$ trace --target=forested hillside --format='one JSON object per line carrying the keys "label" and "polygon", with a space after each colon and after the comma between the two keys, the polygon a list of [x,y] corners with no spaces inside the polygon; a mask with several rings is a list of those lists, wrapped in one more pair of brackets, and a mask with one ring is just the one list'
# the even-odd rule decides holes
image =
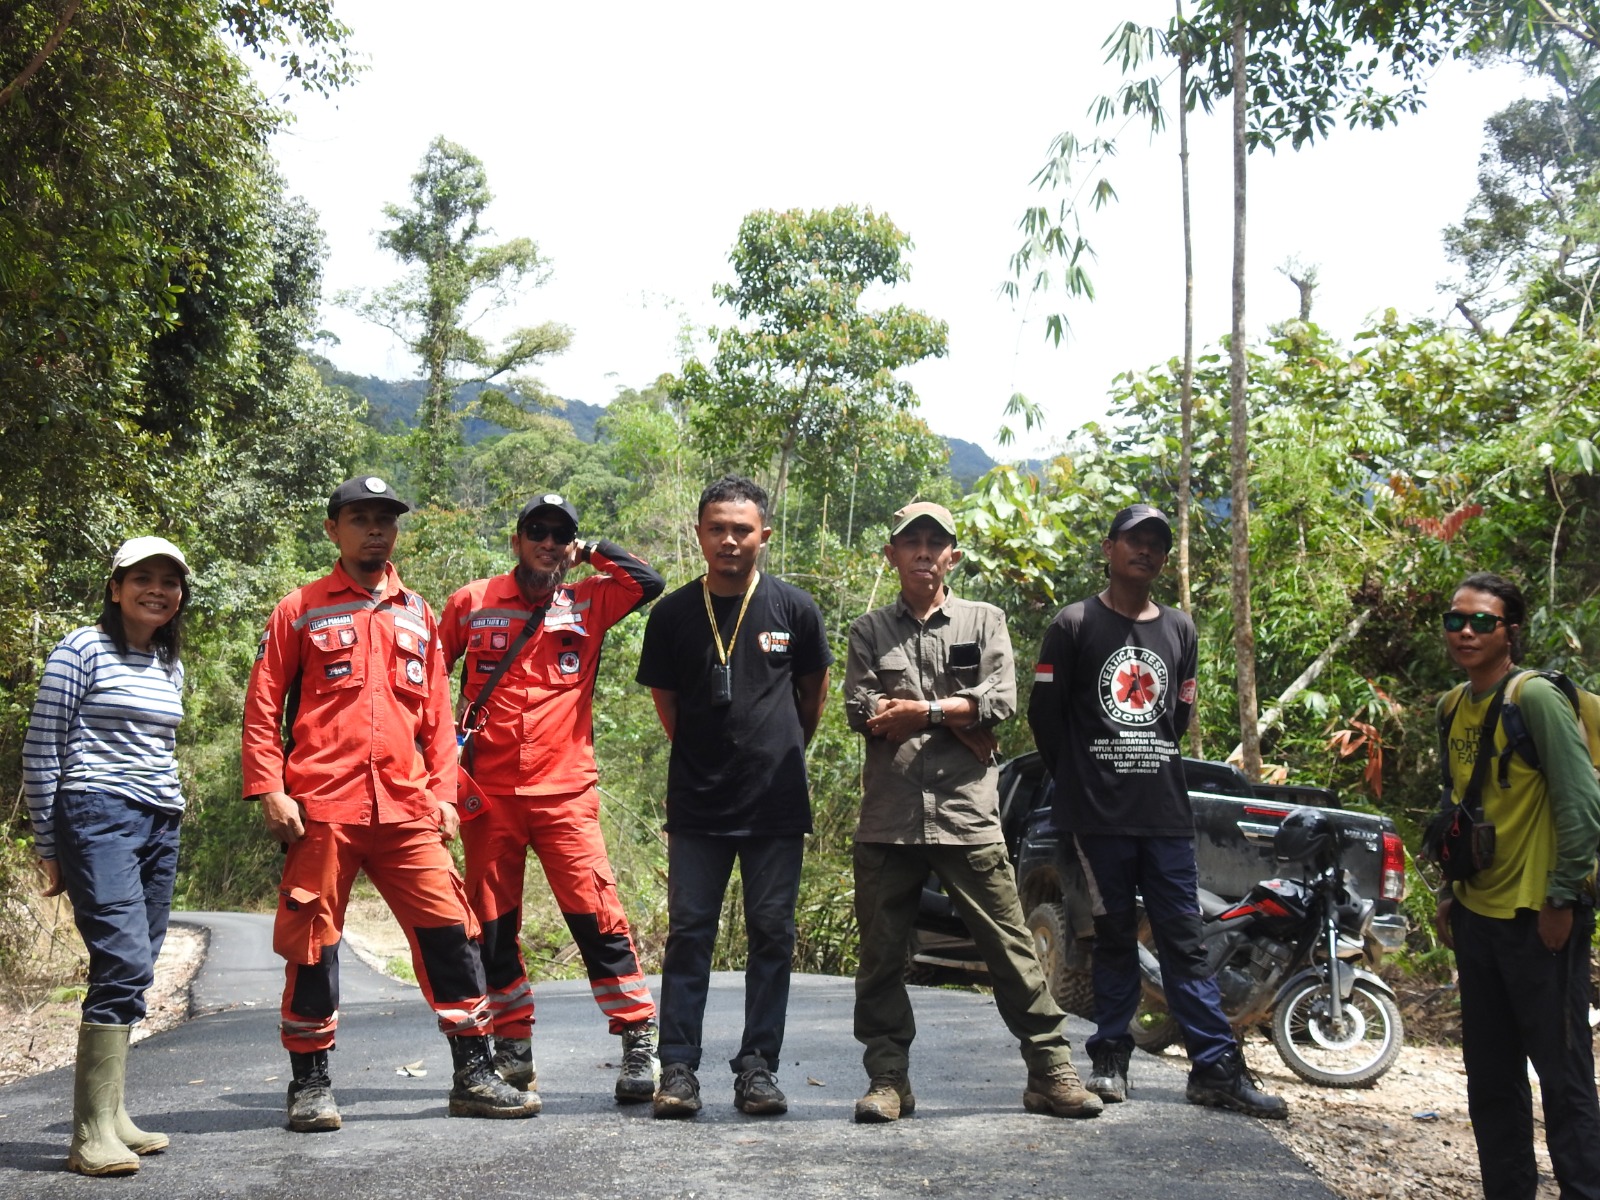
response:
{"label": "forested hillside", "polygon": [[[579,507],[585,535],[610,537],[650,559],[676,587],[701,569],[690,527],[699,490],[725,469],[754,473],[776,496],[768,568],[817,596],[841,661],[849,621],[894,595],[880,552],[890,512],[916,496],[952,505],[966,555],[954,587],[1008,612],[1024,690],[1032,651],[1057,607],[1101,587],[1099,545],[1111,512],[1138,497],[1188,515],[1187,598],[1201,632],[1201,687],[1194,750],[1223,759],[1240,743],[1237,559],[1230,548],[1241,493],[1249,516],[1245,562],[1264,769],[1390,812],[1411,840],[1436,791],[1434,699],[1451,680],[1437,625],[1455,580],[1479,568],[1513,575],[1529,593],[1528,659],[1600,686],[1600,355],[1593,306],[1600,251],[1595,120],[1596,5],[1571,5],[1566,29],[1516,23],[1535,7],[1504,3],[1475,31],[1439,18],[1439,53],[1514,53],[1540,73],[1549,98],[1512,109],[1491,125],[1478,202],[1443,219],[1461,266],[1459,323],[1419,323],[1388,312],[1345,341],[1318,327],[1314,300],[1228,344],[1219,317],[1204,318],[1190,380],[1176,331],[1146,369],[1110,380],[1107,418],[1055,436],[1053,458],[971,474],[976,445],[930,431],[900,371],[948,349],[941,317],[863,296],[893,298],[912,256],[906,231],[869,207],[757,211],[729,233],[722,320],[703,358],[670,363],[600,404],[554,402],[524,370],[564,346],[565,329],[543,325],[486,345],[441,298],[515,264],[535,283],[541,259],[525,238],[490,246],[471,207],[429,206],[438,172],[419,171],[413,205],[383,214],[412,291],[373,289],[411,324],[420,376],[407,384],[355,378],[312,355],[324,248],[316,214],[287,192],[264,146],[279,112],[251,81],[240,55],[283,57],[292,86],[352,87],[346,32],[323,3],[38,3],[0,7],[0,583],[0,786],[18,798],[20,746],[43,657],[62,634],[96,614],[110,552],[123,537],[157,532],[181,544],[196,567],[181,764],[188,801],[178,899],[189,906],[259,906],[273,899],[279,856],[240,793],[238,730],[243,691],[262,623],[279,595],[330,566],[321,512],[330,489],[354,472],[382,474],[418,506],[403,522],[396,565],[438,609],[456,586],[510,566],[506,536],[528,494],[559,489]],[[668,748],[647,693],[631,682],[643,621],[633,617],[612,633],[595,706],[597,753],[623,897],[648,950],[664,926],[663,789]],[[854,964],[849,851],[861,754],[835,694],[809,755],[817,829],[806,860],[798,963],[843,972]],[[35,930],[26,811],[13,800],[0,849],[0,974],[22,980]],[[477,185],[486,170],[464,147],[437,140],[429,159]],[[429,213],[453,257],[399,255]],[[529,912],[534,955],[564,942],[559,916]],[[1003,752],[1030,748],[1020,719],[1001,730]],[[1015,415],[1034,426],[1050,416],[1019,396]],[[1230,451],[1249,436],[1244,492]],[[1316,661],[1320,673],[1274,703]]]}

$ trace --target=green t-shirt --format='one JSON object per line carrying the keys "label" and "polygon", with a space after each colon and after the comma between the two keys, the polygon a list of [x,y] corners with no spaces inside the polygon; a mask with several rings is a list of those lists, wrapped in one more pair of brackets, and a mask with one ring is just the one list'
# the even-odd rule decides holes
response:
{"label": "green t-shirt", "polygon": [[[1516,697],[1541,763],[1540,770],[1529,766],[1520,753],[1510,756],[1507,788],[1498,784],[1497,758],[1507,745],[1503,721],[1495,731],[1495,746],[1482,797],[1485,817],[1497,830],[1493,864],[1467,882],[1454,884],[1455,894],[1471,911],[1488,917],[1511,918],[1518,909],[1540,910],[1548,898],[1575,899],[1594,869],[1596,847],[1600,842],[1600,788],[1569,702],[1550,681],[1534,676],[1522,684]],[[1459,803],[1472,774],[1484,719],[1495,689],[1462,698],[1447,735],[1454,800]],[[1441,719],[1448,711],[1449,693],[1440,703]]]}

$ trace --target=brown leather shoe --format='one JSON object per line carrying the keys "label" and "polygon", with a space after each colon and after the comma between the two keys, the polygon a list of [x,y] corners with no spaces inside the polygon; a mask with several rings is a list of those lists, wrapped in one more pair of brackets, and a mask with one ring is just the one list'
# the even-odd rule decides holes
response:
{"label": "brown leather shoe", "polygon": [[855,1104],[854,1119],[857,1123],[885,1123],[894,1121],[915,1112],[915,1100],[906,1070],[895,1070],[873,1075],[867,1093]]}
{"label": "brown leather shoe", "polygon": [[1071,1062],[1065,1061],[1044,1073],[1029,1072],[1023,1103],[1026,1111],[1074,1118],[1097,1117],[1105,1107],[1101,1099],[1086,1089]]}

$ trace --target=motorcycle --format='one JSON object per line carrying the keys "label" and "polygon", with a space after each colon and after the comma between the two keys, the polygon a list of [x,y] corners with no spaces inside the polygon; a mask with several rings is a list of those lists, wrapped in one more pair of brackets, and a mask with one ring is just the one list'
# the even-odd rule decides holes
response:
{"label": "motorcycle", "polygon": [[[1237,1031],[1270,1022],[1272,1042],[1289,1068],[1309,1083],[1342,1089],[1371,1085],[1394,1065],[1403,1043],[1402,1017],[1391,987],[1364,967],[1375,902],[1360,897],[1340,865],[1341,838],[1328,816],[1313,808],[1297,808],[1286,815],[1273,840],[1278,861],[1302,865],[1302,879],[1276,878],[1259,881],[1243,899],[1233,903],[1202,890],[1203,946],[1220,991],[1224,1013]],[[1139,956],[1143,997],[1130,1031],[1136,1045],[1155,1054],[1182,1038],[1176,1020],[1167,1012],[1159,966],[1147,920],[1141,920]]]}

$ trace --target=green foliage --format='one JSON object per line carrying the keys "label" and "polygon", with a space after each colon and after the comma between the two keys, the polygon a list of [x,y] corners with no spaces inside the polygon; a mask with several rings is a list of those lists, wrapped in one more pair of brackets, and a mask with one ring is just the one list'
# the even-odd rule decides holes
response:
{"label": "green foliage", "polygon": [[886,448],[889,463],[899,452],[929,463],[928,441],[895,420],[916,405],[913,389],[893,372],[946,351],[947,325],[900,305],[873,312],[862,308],[864,293],[873,286],[892,287],[908,276],[910,239],[885,216],[847,206],[830,210],[751,213],[743,222],[731,258],[737,280],[714,291],[747,325],[710,330],[717,351],[708,365],[691,358],[674,387],[687,408],[697,443],[716,463],[761,473],[776,459],[774,506],[781,510],[791,468],[811,472],[821,490],[844,500],[842,463],[852,462],[854,447],[877,442]]}
{"label": "green foliage", "polygon": [[479,244],[487,234],[480,221],[492,198],[483,163],[465,148],[440,136],[432,141],[412,182],[412,207],[388,204],[383,212],[392,224],[378,234],[379,244],[414,269],[405,277],[363,299],[358,294],[345,298],[367,318],[395,333],[419,360],[428,388],[415,438],[413,488],[419,501],[442,504],[454,498],[454,465],[461,445],[460,422],[463,412],[455,407],[460,383],[505,381],[512,391],[493,388],[480,393],[474,404],[503,425],[508,410],[516,410],[515,395],[537,404],[545,394],[537,380],[514,374],[566,348],[572,331],[555,323],[516,329],[494,346],[472,330],[477,321],[516,302],[520,287],[542,285],[550,269],[532,241],[523,237],[498,245]]}
{"label": "green foliage", "polygon": [[[325,390],[298,347],[310,337],[326,249],[309,209],[288,195],[262,144],[282,116],[264,101],[221,33],[261,57],[277,57],[289,80],[326,92],[352,75],[341,26],[321,2],[132,5],[90,0],[78,6],[13,4],[0,13],[0,399],[0,530],[9,550],[0,582],[0,777],[16,794],[19,746],[41,661],[59,636],[96,614],[110,549],[125,536],[159,530],[183,546],[196,566],[186,648],[189,688],[179,756],[188,806],[181,892],[192,903],[242,903],[258,899],[274,872],[238,836],[238,717],[254,640],[273,600],[301,577],[311,541],[296,536],[350,462],[360,408]],[[6,876],[0,894],[12,898],[26,883]]]}

